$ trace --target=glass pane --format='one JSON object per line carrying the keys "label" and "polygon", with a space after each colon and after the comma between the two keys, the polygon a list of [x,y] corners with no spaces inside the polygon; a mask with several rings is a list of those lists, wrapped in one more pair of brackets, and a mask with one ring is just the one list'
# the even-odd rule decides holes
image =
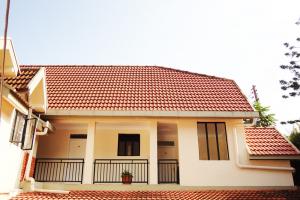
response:
{"label": "glass pane", "polygon": [[22,114],[18,112],[16,114],[16,118],[14,126],[14,131],[12,137],[12,142],[19,143],[23,142],[22,141],[23,129],[24,129],[25,121],[25,116]]}
{"label": "glass pane", "polygon": [[127,143],[126,141],[126,152],[127,152],[126,156],[132,156],[132,142],[128,141]]}
{"label": "glass pane", "polygon": [[131,155],[135,156],[139,156],[140,154],[140,150],[139,143],[140,142],[137,141],[133,142],[133,154]]}
{"label": "glass pane", "polygon": [[32,149],[34,133],[35,133],[36,123],[36,119],[29,119],[31,120],[27,120],[26,130],[25,135],[24,141],[22,149],[27,150],[28,150]]}
{"label": "glass pane", "polygon": [[125,142],[124,141],[120,141],[119,139],[119,141],[118,156],[125,156]]}
{"label": "glass pane", "polygon": [[207,123],[208,140],[209,146],[209,150],[210,160],[218,160],[218,153],[216,137],[215,127],[215,123]]}
{"label": "glass pane", "polygon": [[206,133],[205,127],[205,123],[199,123],[197,124],[198,134],[198,139],[199,155],[199,159],[202,160],[208,160],[207,146]]}
{"label": "glass pane", "polygon": [[228,157],[228,147],[227,143],[226,136],[225,124],[223,123],[218,123],[217,126],[218,136],[219,148],[220,156],[220,160],[226,160],[230,159]]}

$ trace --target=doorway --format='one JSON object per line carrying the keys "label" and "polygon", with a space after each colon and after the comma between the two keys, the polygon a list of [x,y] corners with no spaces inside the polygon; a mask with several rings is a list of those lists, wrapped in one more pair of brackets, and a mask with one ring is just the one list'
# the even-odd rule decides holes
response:
{"label": "doorway", "polygon": [[178,151],[178,142],[177,125],[172,123],[158,123],[157,134],[157,142],[158,172],[158,183],[179,183],[179,174]]}
{"label": "doorway", "polygon": [[86,145],[87,134],[72,134],[70,135],[69,152],[69,158],[83,158],[85,157]]}

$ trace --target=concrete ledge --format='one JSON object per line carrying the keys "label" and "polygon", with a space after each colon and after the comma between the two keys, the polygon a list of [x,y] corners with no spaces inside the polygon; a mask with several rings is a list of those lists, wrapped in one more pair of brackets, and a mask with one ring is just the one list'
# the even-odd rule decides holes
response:
{"label": "concrete ledge", "polygon": [[137,184],[126,185],[120,184],[79,184],[73,183],[75,184],[51,183],[43,183],[40,189],[55,190],[77,190],[82,191],[86,190],[101,191],[185,191],[208,190],[296,190],[298,187],[290,186],[209,186],[203,187],[199,186],[182,186],[174,184],[161,184],[157,185]]}
{"label": "concrete ledge", "polygon": [[158,117],[156,116],[165,117],[215,117],[238,118],[254,118],[259,117],[258,112],[250,112],[228,111],[112,111],[90,110],[68,110],[54,109],[50,109],[46,111],[46,115],[51,116],[49,115],[60,116],[136,116],[141,117],[139,116]]}

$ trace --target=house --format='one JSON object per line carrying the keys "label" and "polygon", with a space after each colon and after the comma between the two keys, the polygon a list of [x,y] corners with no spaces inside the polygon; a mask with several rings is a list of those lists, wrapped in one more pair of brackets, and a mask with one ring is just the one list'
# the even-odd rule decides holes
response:
{"label": "house", "polygon": [[[0,180],[2,185],[10,178],[15,184],[10,186],[18,187],[18,180],[29,180],[38,184],[39,188],[47,188],[47,182],[74,183],[74,187],[78,187],[82,184],[108,184],[121,183],[121,173],[128,170],[133,176],[133,183],[144,184],[179,184],[183,186],[293,186],[291,159],[300,159],[300,152],[274,128],[255,128],[245,126],[244,119],[255,119],[259,115],[253,109],[237,85],[233,80],[157,66],[103,66],[23,65],[18,68],[19,72],[7,77],[5,85],[18,102],[23,102],[25,108],[23,112],[13,103],[4,98],[3,111],[9,116],[1,127],[6,138],[2,141],[18,152],[18,156],[7,166],[14,166],[6,179]],[[29,138],[30,143],[23,140],[17,142],[8,138],[21,138]],[[22,117],[28,121],[25,125],[20,119]],[[23,162],[19,160],[23,154]]]}

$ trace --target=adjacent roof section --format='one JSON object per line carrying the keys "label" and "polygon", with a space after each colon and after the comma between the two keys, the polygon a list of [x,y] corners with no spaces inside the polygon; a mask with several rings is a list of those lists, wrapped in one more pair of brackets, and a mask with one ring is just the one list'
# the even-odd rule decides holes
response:
{"label": "adjacent roof section", "polygon": [[[253,109],[234,81],[228,79],[182,71],[168,68],[153,66],[46,66],[46,76],[48,100],[48,108],[59,110],[83,110],[118,111],[226,111],[253,112]],[[31,68],[35,66],[22,66],[21,69]]]}
{"label": "adjacent roof section", "polygon": [[30,81],[35,75],[38,72],[39,68],[21,68],[21,69],[17,76],[13,77],[6,77],[5,80],[6,84],[10,85],[12,87],[18,91],[21,91],[29,89],[27,88],[28,84]]}
{"label": "adjacent roof section", "polygon": [[298,156],[298,160],[300,157],[300,153],[298,149],[293,145],[282,135],[273,127],[261,128],[263,127],[247,127],[246,129],[245,127],[246,142],[248,146],[249,150],[250,157],[260,159],[260,158],[275,157],[283,157]]}

